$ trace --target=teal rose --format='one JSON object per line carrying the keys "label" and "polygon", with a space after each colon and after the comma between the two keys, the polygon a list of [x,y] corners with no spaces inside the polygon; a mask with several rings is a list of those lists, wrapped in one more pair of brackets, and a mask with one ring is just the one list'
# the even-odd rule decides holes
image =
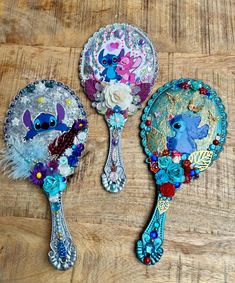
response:
{"label": "teal rose", "polygon": [[161,156],[163,157],[159,157],[158,160],[158,167],[161,169],[166,169],[172,162],[172,158],[168,156]]}
{"label": "teal rose", "polygon": [[169,178],[168,175],[165,170],[162,169],[160,170],[155,174],[156,182],[159,186],[160,185],[164,183],[169,182]]}
{"label": "teal rose", "polygon": [[54,174],[50,176],[48,176],[44,179],[43,186],[43,190],[48,193],[50,197],[56,196],[58,193],[66,189],[66,179],[62,176],[59,174]]}
{"label": "teal rose", "polygon": [[175,183],[179,183],[177,182],[181,183],[185,181],[184,171],[180,164],[176,163],[173,163],[169,165],[167,169],[167,173],[169,177],[170,182]]}

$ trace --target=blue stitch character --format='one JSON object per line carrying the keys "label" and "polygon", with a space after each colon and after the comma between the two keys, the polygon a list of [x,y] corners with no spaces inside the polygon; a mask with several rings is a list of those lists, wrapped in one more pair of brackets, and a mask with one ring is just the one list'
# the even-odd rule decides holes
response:
{"label": "blue stitch character", "polygon": [[51,114],[47,113],[41,113],[35,118],[33,122],[32,123],[30,111],[28,109],[24,112],[23,117],[23,122],[26,128],[30,129],[29,130],[26,135],[24,139],[27,140],[31,139],[38,134],[48,132],[53,130],[57,130],[63,132],[69,130],[69,129],[66,124],[62,123],[63,120],[65,115],[64,109],[62,105],[58,103],[56,107],[57,113],[57,117]]}
{"label": "blue stitch character", "polygon": [[201,117],[199,116],[191,116],[187,114],[180,114],[173,117],[170,121],[170,126],[171,128],[174,132],[175,133],[174,137],[167,137],[167,148],[170,150],[175,150],[181,153],[190,154],[195,151],[197,150],[197,145],[195,141],[195,139],[202,139],[206,137],[208,135],[209,127],[207,124],[204,125],[199,128],[199,125],[201,121]]}
{"label": "blue stitch character", "polygon": [[101,74],[100,75],[105,77],[105,81],[108,82],[115,79],[117,80],[121,80],[122,78],[121,76],[117,74],[116,69],[117,65],[120,60],[124,55],[124,49],[121,50],[118,56],[117,56],[113,54],[106,54],[104,57],[104,48],[100,53],[98,57],[99,63],[105,68]]}

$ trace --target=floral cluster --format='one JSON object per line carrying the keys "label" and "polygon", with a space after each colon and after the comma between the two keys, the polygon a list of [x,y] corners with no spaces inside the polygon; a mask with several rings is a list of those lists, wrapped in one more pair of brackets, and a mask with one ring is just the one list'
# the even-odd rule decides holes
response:
{"label": "floral cluster", "polygon": [[108,108],[106,114],[106,118],[110,126],[114,128],[122,128],[124,125],[128,115],[128,111],[127,110],[123,110],[117,105],[116,105],[112,108],[114,109]]}
{"label": "floral cluster", "polygon": [[92,102],[92,106],[97,109],[97,111],[103,114],[108,114],[117,104],[121,109],[122,111],[126,111],[128,116],[128,114],[134,114],[137,110],[141,108],[141,104],[147,97],[150,91],[151,87],[151,83],[140,83],[132,85],[125,84],[120,82],[116,83],[115,82],[108,84],[102,83],[98,81],[94,78],[90,78],[84,82],[84,87],[87,94],[89,98]]}
{"label": "floral cluster", "polygon": [[[74,123],[70,131],[66,132],[56,139],[53,143],[49,145],[49,151],[54,153],[52,160],[51,160],[46,163],[38,162],[34,167],[29,178],[33,183],[42,187],[44,191],[48,193],[51,199],[59,193],[57,192],[63,191],[66,187],[66,178],[74,173],[74,170],[78,163],[78,159],[81,155],[84,149],[84,140],[76,145],[76,141],[80,140],[76,137],[82,137],[82,132],[87,126],[87,121],[83,120],[78,120],[74,122]],[[73,141],[72,147],[71,145],[71,141]]]}
{"label": "floral cluster", "polygon": [[160,187],[160,192],[162,196],[171,198],[175,195],[175,190],[179,188],[182,183],[190,183],[191,179],[199,177],[200,170],[191,163],[186,154],[182,154],[177,151],[172,151],[165,149],[160,156],[155,151],[151,157],[147,159],[150,167],[150,171],[155,174],[156,182]]}

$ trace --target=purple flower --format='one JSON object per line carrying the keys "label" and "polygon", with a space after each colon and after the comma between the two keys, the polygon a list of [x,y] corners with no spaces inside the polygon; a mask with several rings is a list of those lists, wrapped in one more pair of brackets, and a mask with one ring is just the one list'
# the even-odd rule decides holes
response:
{"label": "purple flower", "polygon": [[139,95],[141,102],[142,103],[147,97],[150,91],[151,85],[150,83],[143,83],[139,85],[140,89],[140,91],[136,94]]}
{"label": "purple flower", "polygon": [[88,122],[87,124],[87,120],[85,120],[79,119],[75,121],[73,125],[74,130],[80,131],[81,130],[87,128]]}
{"label": "purple flower", "polygon": [[46,176],[47,170],[43,163],[40,162],[36,164],[32,172],[31,173],[30,178],[29,176],[30,181],[37,185],[42,185],[44,180]]}
{"label": "purple flower", "polygon": [[48,162],[47,167],[47,171],[48,175],[51,175],[58,172],[58,166],[59,166],[57,161],[56,160],[52,160]]}
{"label": "purple flower", "polygon": [[96,84],[98,83],[97,81],[92,79],[89,79],[85,81],[84,85],[85,91],[88,97],[91,101],[94,101],[95,100],[95,96],[94,96],[100,87]]}

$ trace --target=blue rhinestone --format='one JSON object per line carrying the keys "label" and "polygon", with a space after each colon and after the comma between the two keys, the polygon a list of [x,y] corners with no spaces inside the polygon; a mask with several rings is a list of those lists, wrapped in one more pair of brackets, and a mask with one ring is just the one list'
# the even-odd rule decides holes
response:
{"label": "blue rhinestone", "polygon": [[157,156],[155,155],[154,154],[151,158],[152,161],[155,162],[158,160]]}
{"label": "blue rhinestone", "polygon": [[190,175],[192,178],[195,174],[195,171],[193,170],[190,171]]}
{"label": "blue rhinestone", "polygon": [[214,150],[215,149],[215,145],[214,144],[210,144],[209,148],[211,149],[209,150]]}
{"label": "blue rhinestone", "polygon": [[178,183],[174,183],[175,188],[179,188],[181,185],[181,183],[177,182]]}
{"label": "blue rhinestone", "polygon": [[185,154],[184,153],[181,157],[182,160],[186,160],[187,159],[187,155]]}
{"label": "blue rhinestone", "polygon": [[53,211],[58,211],[60,208],[60,204],[56,202],[54,203],[52,203],[52,207]]}
{"label": "blue rhinestone", "polygon": [[157,232],[156,231],[152,231],[150,234],[150,236],[152,239],[156,239],[158,236]]}

